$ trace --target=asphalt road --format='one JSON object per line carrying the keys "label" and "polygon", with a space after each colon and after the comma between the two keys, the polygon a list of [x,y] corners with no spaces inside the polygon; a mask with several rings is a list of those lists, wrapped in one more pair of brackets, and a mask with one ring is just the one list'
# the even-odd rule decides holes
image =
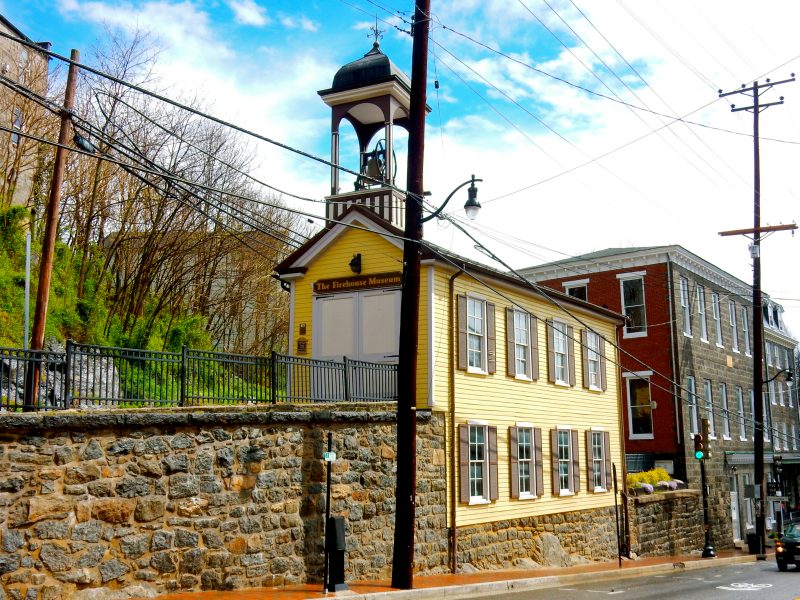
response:
{"label": "asphalt road", "polygon": [[800,600],[800,570],[794,567],[783,573],[779,572],[773,559],[772,561],[727,565],[687,571],[676,571],[672,573],[592,582],[589,574],[586,583],[539,590],[500,594],[483,597],[498,600],[601,600],[605,598],[623,600],[659,600],[664,599],[689,600]]}

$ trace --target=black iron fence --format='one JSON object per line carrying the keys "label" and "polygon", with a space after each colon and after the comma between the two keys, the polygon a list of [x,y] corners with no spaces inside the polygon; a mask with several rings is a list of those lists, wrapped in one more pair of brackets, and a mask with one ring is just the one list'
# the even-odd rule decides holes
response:
{"label": "black iron fence", "polygon": [[397,392],[396,365],[344,359],[340,362],[316,360],[273,353],[269,357],[241,355],[183,348],[181,352],[165,352],[78,344],[68,341],[64,352],[0,348],[0,410],[11,411],[114,407],[171,406],[277,403],[370,402],[395,401]]}

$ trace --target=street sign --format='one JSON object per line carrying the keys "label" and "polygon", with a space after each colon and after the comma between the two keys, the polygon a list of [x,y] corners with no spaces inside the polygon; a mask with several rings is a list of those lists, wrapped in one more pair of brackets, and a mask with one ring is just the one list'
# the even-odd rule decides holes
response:
{"label": "street sign", "polygon": [[327,462],[332,462],[336,460],[336,452],[327,451],[323,453],[323,460]]}

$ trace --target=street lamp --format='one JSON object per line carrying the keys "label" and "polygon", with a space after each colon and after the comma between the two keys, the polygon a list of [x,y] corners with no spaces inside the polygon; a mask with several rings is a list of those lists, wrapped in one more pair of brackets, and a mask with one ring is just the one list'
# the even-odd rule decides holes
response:
{"label": "street lamp", "polygon": [[475,185],[476,182],[482,182],[482,179],[476,179],[473,173],[470,179],[460,184],[449,194],[440,207],[428,216],[421,218],[421,222],[424,223],[436,217],[441,213],[455,193],[466,185],[471,184],[468,190],[468,198],[464,205],[465,214],[471,220],[476,219],[481,207],[477,199],[477,188]]}
{"label": "street lamp", "polygon": [[[790,386],[793,380],[793,372],[787,368],[779,369],[770,379],[762,381],[757,391],[760,397],[755,400],[754,429],[754,473],[755,482],[758,487],[758,495],[756,509],[756,532],[759,542],[759,550],[756,556],[757,560],[766,560],[766,529],[765,514],[764,455],[764,435],[763,386],[773,381],[781,374],[786,374],[785,381]],[[757,372],[761,372],[760,368],[756,368]],[[759,361],[755,366],[760,367]]]}

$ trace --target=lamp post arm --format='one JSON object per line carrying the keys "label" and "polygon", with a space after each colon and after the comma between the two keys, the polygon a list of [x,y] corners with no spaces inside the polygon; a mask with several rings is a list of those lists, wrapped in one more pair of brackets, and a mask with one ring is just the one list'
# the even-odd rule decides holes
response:
{"label": "lamp post arm", "polygon": [[475,182],[482,182],[482,179],[477,179],[473,176],[471,179],[464,182],[459,185],[454,189],[451,192],[440,207],[428,216],[421,218],[421,222],[424,223],[436,217],[441,213],[448,203],[458,190],[469,184],[473,184],[473,186]]}
{"label": "lamp post arm", "polygon": [[777,377],[783,373],[787,373],[788,377],[786,378],[787,382],[791,382],[793,378],[793,373],[789,368],[784,368],[776,372],[772,377],[762,383],[767,384],[771,382],[777,378]]}

